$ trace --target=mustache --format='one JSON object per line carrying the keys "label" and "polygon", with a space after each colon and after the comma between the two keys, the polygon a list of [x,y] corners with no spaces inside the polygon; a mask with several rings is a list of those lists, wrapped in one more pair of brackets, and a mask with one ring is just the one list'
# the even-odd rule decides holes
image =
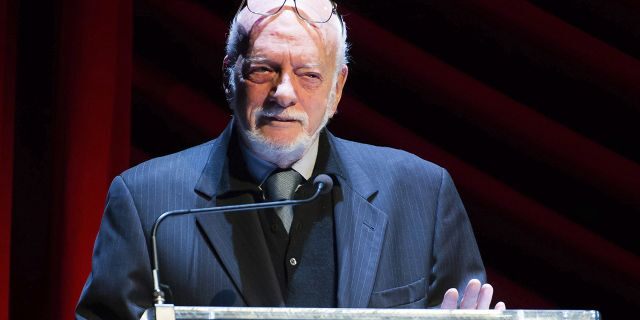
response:
{"label": "mustache", "polygon": [[255,119],[259,121],[265,118],[273,118],[279,121],[297,121],[302,123],[302,125],[306,127],[308,124],[308,115],[304,112],[295,110],[292,108],[287,108],[283,109],[279,108],[259,108],[255,110]]}

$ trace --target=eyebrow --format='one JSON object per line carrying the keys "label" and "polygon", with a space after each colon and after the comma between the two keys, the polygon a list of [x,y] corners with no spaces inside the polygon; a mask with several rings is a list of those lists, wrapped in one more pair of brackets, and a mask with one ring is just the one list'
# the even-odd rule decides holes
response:
{"label": "eyebrow", "polygon": [[319,63],[308,63],[299,65],[295,66],[298,68],[308,68],[319,67],[322,65]]}
{"label": "eyebrow", "polygon": [[[249,63],[268,63],[272,60],[262,56],[253,56],[255,57],[251,57],[245,58],[245,61]],[[295,65],[296,68],[309,68],[320,67],[323,65],[320,63],[303,63],[305,64]]]}
{"label": "eyebrow", "polygon": [[266,62],[270,61],[268,58],[260,56],[256,56],[252,57],[246,57],[244,60],[248,62],[254,63],[255,62]]}

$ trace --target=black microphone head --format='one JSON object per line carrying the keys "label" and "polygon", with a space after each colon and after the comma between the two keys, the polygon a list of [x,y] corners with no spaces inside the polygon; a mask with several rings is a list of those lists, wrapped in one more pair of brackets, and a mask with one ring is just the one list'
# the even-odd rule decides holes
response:
{"label": "black microphone head", "polygon": [[319,174],[314,180],[314,185],[322,184],[322,188],[321,193],[323,194],[328,192],[332,189],[333,185],[333,179],[329,176],[326,174]]}

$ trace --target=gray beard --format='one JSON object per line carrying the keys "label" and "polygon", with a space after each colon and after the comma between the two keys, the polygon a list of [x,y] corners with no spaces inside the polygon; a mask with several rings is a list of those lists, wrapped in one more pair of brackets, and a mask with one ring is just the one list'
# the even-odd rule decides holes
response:
{"label": "gray beard", "polygon": [[305,126],[299,135],[292,142],[285,144],[276,143],[263,135],[261,131],[256,128],[245,128],[238,116],[235,117],[240,125],[240,136],[249,149],[256,154],[259,158],[272,163],[276,165],[280,168],[289,168],[294,163],[301,159],[311,146],[318,138],[321,131],[326,125],[330,119],[329,110],[327,109],[324,115],[321,123],[313,134],[308,134]]}
{"label": "gray beard", "polygon": [[[330,111],[330,107],[334,104],[336,97],[335,91],[331,91],[322,121],[316,130],[313,134],[308,134],[306,129],[308,128],[308,117],[305,113],[305,119],[302,119],[303,129],[301,134],[293,141],[287,144],[279,144],[266,138],[256,127],[247,128],[237,113],[238,108],[234,104],[235,99],[231,101],[232,108],[235,114],[235,118],[238,124],[240,135],[245,145],[261,159],[272,163],[276,165],[280,168],[288,168],[303,157],[310,147],[318,138],[321,131],[327,124],[329,120],[333,115]],[[336,73],[333,78],[331,87],[334,88],[338,78],[338,73]],[[266,112],[261,108],[255,109],[253,118],[256,119],[255,114],[259,112]]]}

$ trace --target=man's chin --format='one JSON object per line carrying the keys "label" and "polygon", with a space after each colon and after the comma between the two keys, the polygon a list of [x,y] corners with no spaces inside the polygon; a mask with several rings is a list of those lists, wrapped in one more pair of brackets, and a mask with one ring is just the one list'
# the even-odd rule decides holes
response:
{"label": "man's chin", "polygon": [[247,133],[250,137],[250,138],[256,142],[267,145],[271,148],[277,150],[295,150],[301,148],[307,147],[307,144],[310,144],[312,137],[308,134],[306,132],[303,127],[297,125],[292,127],[291,123],[284,126],[262,126],[248,132]]}
{"label": "man's chin", "polygon": [[263,134],[263,132],[257,130],[255,131],[244,131],[245,141],[250,149],[260,158],[275,164],[282,168],[286,168],[300,159],[313,142],[313,138],[303,133],[293,137],[289,136],[268,136]]}
{"label": "man's chin", "polygon": [[289,136],[265,136],[263,135],[261,140],[265,143],[276,149],[280,149],[284,150],[289,149],[295,149],[296,145],[298,145],[303,138],[304,137],[296,136],[293,137]]}

